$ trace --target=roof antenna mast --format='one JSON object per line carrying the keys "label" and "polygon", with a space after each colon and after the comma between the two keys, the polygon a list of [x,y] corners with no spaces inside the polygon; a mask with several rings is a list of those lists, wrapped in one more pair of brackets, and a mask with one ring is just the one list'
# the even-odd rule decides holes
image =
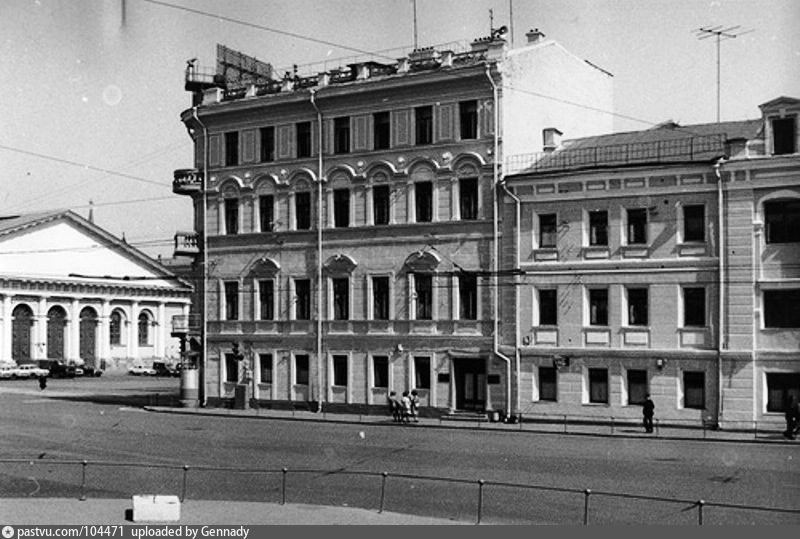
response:
{"label": "roof antenna mast", "polygon": [[720,123],[720,42],[724,39],[732,39],[737,37],[755,31],[752,29],[741,29],[740,25],[724,28],[722,24],[714,27],[707,26],[694,30],[698,40],[716,37],[716,122]]}
{"label": "roof antenna mast", "polygon": [[412,0],[413,12],[413,48],[415,51],[418,47],[418,42],[417,19],[417,7],[416,0]]}

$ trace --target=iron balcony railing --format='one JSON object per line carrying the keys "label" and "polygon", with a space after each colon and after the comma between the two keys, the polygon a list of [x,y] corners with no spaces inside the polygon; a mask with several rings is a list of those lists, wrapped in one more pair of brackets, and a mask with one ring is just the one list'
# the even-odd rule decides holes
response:
{"label": "iron balcony railing", "polygon": [[199,192],[202,188],[202,174],[198,169],[192,168],[187,169],[175,169],[173,175],[173,192],[176,194],[189,194]]}
{"label": "iron balcony railing", "polygon": [[550,172],[610,166],[625,166],[623,165],[709,160],[725,154],[727,137],[724,133],[703,136],[684,137],[666,140],[575,148],[566,147],[554,151],[508,156],[505,160],[504,169],[505,175],[527,173]]}

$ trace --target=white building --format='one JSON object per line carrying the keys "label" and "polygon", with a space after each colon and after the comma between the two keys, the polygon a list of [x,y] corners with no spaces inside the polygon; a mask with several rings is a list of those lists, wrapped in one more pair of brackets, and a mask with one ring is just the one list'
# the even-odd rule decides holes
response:
{"label": "white building", "polygon": [[0,362],[27,363],[45,359],[55,359],[112,369],[124,369],[130,363],[179,358],[179,341],[170,336],[172,316],[189,314],[191,288],[149,257],[89,221],[70,211],[55,212],[0,218],[0,358]]}

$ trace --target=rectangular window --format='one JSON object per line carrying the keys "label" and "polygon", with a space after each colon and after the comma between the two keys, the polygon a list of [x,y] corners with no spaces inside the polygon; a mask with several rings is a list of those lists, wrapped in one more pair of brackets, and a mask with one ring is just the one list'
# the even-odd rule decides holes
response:
{"label": "rectangular window", "polygon": [[764,206],[766,233],[766,243],[795,243],[800,242],[800,199],[794,199],[765,202]]}
{"label": "rectangular window", "polygon": [[705,289],[701,287],[683,288],[683,295],[684,327],[705,327],[706,323],[706,312]]}
{"label": "rectangular window", "polygon": [[311,122],[300,122],[296,124],[296,158],[302,158],[311,157],[311,146],[312,148],[311,139]]}
{"label": "rectangular window", "polygon": [[476,139],[478,135],[478,110],[477,101],[473,100],[459,103],[460,123],[460,131],[461,139]]}
{"label": "rectangular window", "polygon": [[235,198],[228,198],[224,199],[224,203],[225,233],[228,235],[234,235],[238,233],[239,213],[239,200]]}
{"label": "rectangular window", "polygon": [[332,279],[333,307],[333,320],[349,320],[349,279],[345,277]]}
{"label": "rectangular window", "polygon": [[465,178],[459,180],[459,190],[460,216],[461,220],[478,220],[478,182],[477,178]]}
{"label": "rectangular window", "polygon": [[643,244],[647,244],[647,209],[638,208],[636,209],[627,209],[627,243],[630,245]]}
{"label": "rectangular window", "polygon": [[766,373],[767,387],[767,401],[766,408],[767,412],[777,412],[784,413],[792,402],[800,402],[800,373]]}
{"label": "rectangular window", "polygon": [[705,409],[705,372],[689,372],[687,371],[683,373],[684,397],[684,408]]}
{"label": "rectangular window", "polygon": [[389,320],[390,294],[390,286],[389,277],[383,276],[372,277],[373,311],[373,319],[378,320]]}
{"label": "rectangular window", "polygon": [[274,228],[274,195],[261,195],[259,198],[259,208],[260,232],[271,232]]}
{"label": "rectangular window", "polygon": [[297,279],[294,281],[295,289],[295,320],[311,320],[311,283],[309,279]]}
{"label": "rectangular window", "polygon": [[627,322],[629,326],[648,326],[648,288],[629,288],[627,291],[628,313],[628,320]]}
{"label": "rectangular window", "polygon": [[415,288],[414,292],[416,296],[416,320],[432,320],[432,315],[433,299],[432,294],[433,290],[432,283],[432,275],[415,273],[414,276],[414,284]]}
{"label": "rectangular window", "polygon": [[538,380],[539,401],[557,401],[557,369],[553,367],[539,367],[538,370],[539,375]]}
{"label": "rectangular window", "polygon": [[430,381],[430,357],[424,356],[413,356],[414,363],[415,389],[430,389],[431,386]]}
{"label": "rectangular window", "polygon": [[433,110],[432,106],[424,106],[415,108],[415,131],[416,137],[415,139],[416,145],[422,145],[431,144],[433,141]]}
{"label": "rectangular window", "polygon": [[225,145],[225,166],[237,166],[239,163],[239,133],[236,131],[225,133],[224,137]]}
{"label": "rectangular window", "polygon": [[589,375],[589,403],[601,403],[608,404],[609,400],[608,383],[608,370],[604,368],[590,368],[588,373]]}
{"label": "rectangular window", "polygon": [[333,193],[334,215],[334,226],[337,228],[345,228],[349,226],[350,210],[350,193],[349,189],[336,189]]}
{"label": "rectangular window", "polygon": [[627,373],[628,395],[628,405],[643,405],[649,392],[648,389],[647,374],[647,370],[628,370]]}
{"label": "rectangular window", "polygon": [[390,187],[387,185],[378,185],[373,187],[373,219],[375,225],[387,225],[390,221]]}
{"label": "rectangular window", "polygon": [[773,140],[773,154],[777,155],[792,154],[796,152],[796,139],[797,135],[795,121],[795,117],[790,117],[786,118],[777,118],[772,120]]}
{"label": "rectangular window", "polygon": [[705,207],[702,205],[689,205],[683,207],[683,219],[684,229],[683,242],[705,242]]}
{"label": "rectangular window", "polygon": [[432,182],[418,182],[414,184],[415,192],[415,208],[416,222],[431,222],[433,219],[433,186]]}
{"label": "rectangular window", "polygon": [[295,361],[295,379],[294,383],[297,385],[309,385],[309,356],[306,354],[297,354],[294,359]]}
{"label": "rectangular window", "polygon": [[539,248],[555,248],[557,245],[557,214],[545,214],[539,216]]}
{"label": "rectangular window", "polygon": [[381,112],[373,114],[373,146],[375,150],[390,148],[390,129],[391,125],[389,112]]}
{"label": "rectangular window", "polygon": [[557,289],[540,289],[538,292],[538,310],[539,318],[538,325],[543,326],[556,326],[558,323],[558,319],[557,315],[558,311],[557,296]]}
{"label": "rectangular window", "polygon": [[295,208],[296,230],[309,230],[311,227],[311,194],[308,192],[299,192],[295,194]]}
{"label": "rectangular window", "polygon": [[478,320],[478,307],[477,303],[478,293],[477,277],[473,275],[461,275],[458,277],[459,289],[459,299],[460,307],[459,318],[462,320]]}
{"label": "rectangular window", "polygon": [[764,328],[800,328],[800,289],[785,289],[783,290],[767,290],[763,292]]}
{"label": "rectangular window", "polygon": [[334,118],[334,153],[341,154],[350,152],[350,118],[347,117]]}
{"label": "rectangular window", "polygon": [[271,162],[275,160],[275,128],[272,126],[262,128],[259,130],[260,136],[260,162]]}
{"label": "rectangular window", "polygon": [[333,365],[333,385],[345,387],[348,385],[348,359],[347,355],[333,355],[332,359]]}
{"label": "rectangular window", "polygon": [[268,353],[259,353],[260,377],[260,383],[265,384],[273,384],[272,354]]}
{"label": "rectangular window", "polygon": [[239,320],[239,283],[235,281],[224,282],[225,306],[225,320]]}
{"label": "rectangular window", "polygon": [[260,309],[259,316],[261,320],[274,320],[275,316],[274,309],[274,280],[261,280],[258,282],[259,288],[259,299]]}
{"label": "rectangular window", "polygon": [[380,388],[388,388],[389,384],[389,360],[388,356],[372,356],[373,366],[373,387]]}
{"label": "rectangular window", "polygon": [[597,326],[608,326],[608,289],[591,289],[589,292],[590,325]]}
{"label": "rectangular window", "polygon": [[589,211],[589,246],[608,246],[608,216],[607,211],[603,210]]}
{"label": "rectangular window", "polygon": [[234,383],[238,381],[238,371],[239,363],[233,353],[225,353],[225,381],[230,383]]}

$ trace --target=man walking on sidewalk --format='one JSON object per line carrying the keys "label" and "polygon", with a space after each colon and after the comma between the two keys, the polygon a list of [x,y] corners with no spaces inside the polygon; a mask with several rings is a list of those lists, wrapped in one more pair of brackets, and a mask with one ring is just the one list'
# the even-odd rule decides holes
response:
{"label": "man walking on sidewalk", "polygon": [[651,398],[649,394],[648,394],[644,403],[643,408],[643,422],[646,433],[653,433],[653,421],[655,405]]}

